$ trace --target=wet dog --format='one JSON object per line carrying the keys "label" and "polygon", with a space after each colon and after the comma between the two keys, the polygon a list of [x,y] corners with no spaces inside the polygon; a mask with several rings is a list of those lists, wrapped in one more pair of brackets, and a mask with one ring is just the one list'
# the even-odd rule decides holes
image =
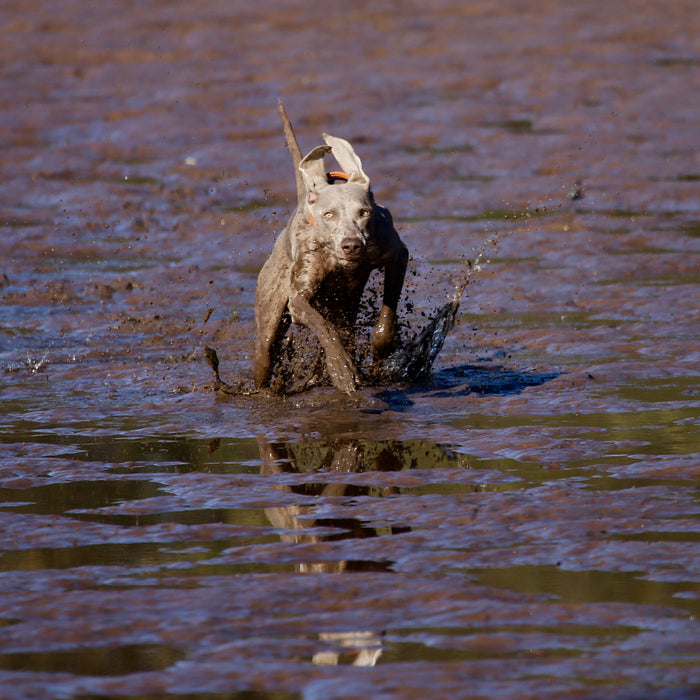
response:
{"label": "wet dog", "polygon": [[[384,283],[382,305],[372,338],[372,353],[377,358],[385,357],[391,349],[396,335],[396,310],[403,284],[409,254],[394,228],[390,212],[375,203],[368,178],[351,144],[343,139],[324,134],[325,145],[316,147],[303,158],[282,102],[279,109],[285,135],[295,169],[298,204],[289,221],[276,240],[273,250],[259,274],[255,296],[256,338],[254,365],[254,379],[257,387],[269,386],[275,364],[279,358],[283,338],[291,322],[306,326],[315,334],[324,350],[326,365],[332,383],[341,391],[352,393],[359,387],[360,378],[353,356],[355,324],[363,291],[372,269],[384,268]],[[343,171],[326,173],[323,158],[331,154]]]}

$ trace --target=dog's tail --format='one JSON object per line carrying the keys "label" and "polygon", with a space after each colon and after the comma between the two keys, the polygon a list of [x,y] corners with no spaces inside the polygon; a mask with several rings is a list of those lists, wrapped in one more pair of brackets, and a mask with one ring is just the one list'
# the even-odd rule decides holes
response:
{"label": "dog's tail", "polygon": [[306,189],[299,166],[302,159],[302,155],[291,123],[286,112],[283,102],[279,99],[278,104],[279,112],[287,145],[293,160],[298,199],[301,204],[306,198]]}

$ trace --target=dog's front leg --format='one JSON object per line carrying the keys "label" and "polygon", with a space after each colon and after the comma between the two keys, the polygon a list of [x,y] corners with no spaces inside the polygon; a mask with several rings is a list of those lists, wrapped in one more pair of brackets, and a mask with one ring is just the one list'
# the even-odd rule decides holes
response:
{"label": "dog's front leg", "polygon": [[332,382],[336,388],[349,394],[353,393],[359,386],[358,372],[352,359],[342,344],[338,331],[334,326],[327,322],[319,312],[311,306],[308,300],[302,294],[296,293],[289,299],[289,309],[294,321],[303,324],[316,335],[325,352],[327,368]]}
{"label": "dog's front leg", "polygon": [[271,254],[263,266],[258,277],[255,295],[256,340],[254,362],[254,379],[256,387],[261,388],[269,385],[274,366],[280,349],[280,344],[289,324],[289,319],[286,313],[287,303],[290,293],[289,271],[292,263],[286,251],[286,229],[278,238]]}
{"label": "dog's front leg", "polygon": [[381,358],[386,356],[390,351],[396,335],[396,311],[403,285],[408,259],[408,249],[401,243],[394,260],[385,264],[384,279],[383,302],[378,321],[373,332],[372,345],[372,351],[375,356]]}

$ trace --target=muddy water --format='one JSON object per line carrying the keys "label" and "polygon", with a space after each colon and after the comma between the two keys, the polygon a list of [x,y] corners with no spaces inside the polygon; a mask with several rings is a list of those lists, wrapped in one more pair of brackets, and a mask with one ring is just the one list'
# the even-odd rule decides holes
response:
{"label": "muddy water", "polygon": [[[692,698],[700,685],[700,506],[698,301],[700,220],[697,108],[700,33],[694,3],[423,2],[326,4],[302,3],[56,3],[4,3],[0,28],[0,229],[0,695],[4,698],[533,698]],[[471,280],[430,382],[365,388],[351,400],[323,387],[287,398],[216,398],[202,348],[215,347],[226,379],[250,383],[254,279],[294,201],[293,179],[276,115],[276,97],[283,96],[305,150],[317,145],[324,129],[352,141],[413,255],[401,312],[408,338],[456,291],[484,240],[498,238]]]}

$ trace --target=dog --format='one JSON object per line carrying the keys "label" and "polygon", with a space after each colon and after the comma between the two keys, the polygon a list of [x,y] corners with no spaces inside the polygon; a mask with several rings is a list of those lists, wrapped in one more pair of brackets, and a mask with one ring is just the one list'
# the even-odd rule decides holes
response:
{"label": "dog", "polygon": [[[317,146],[303,158],[291,123],[281,100],[278,107],[288,148],[294,164],[298,203],[286,226],[279,235],[258,277],[255,298],[256,339],[254,361],[254,382],[259,389],[269,386],[275,364],[279,358],[283,339],[291,322],[306,326],[318,339],[324,351],[326,366],[332,383],[338,390],[351,394],[360,386],[360,376],[353,357],[355,324],[363,291],[372,270],[383,267],[384,279],[382,305],[372,338],[372,353],[377,360],[386,357],[394,344],[397,331],[396,311],[403,284],[409,253],[396,231],[389,210],[375,203],[368,178],[350,142],[324,133],[325,145]],[[341,172],[326,173],[323,159],[331,154],[342,168]]]}

